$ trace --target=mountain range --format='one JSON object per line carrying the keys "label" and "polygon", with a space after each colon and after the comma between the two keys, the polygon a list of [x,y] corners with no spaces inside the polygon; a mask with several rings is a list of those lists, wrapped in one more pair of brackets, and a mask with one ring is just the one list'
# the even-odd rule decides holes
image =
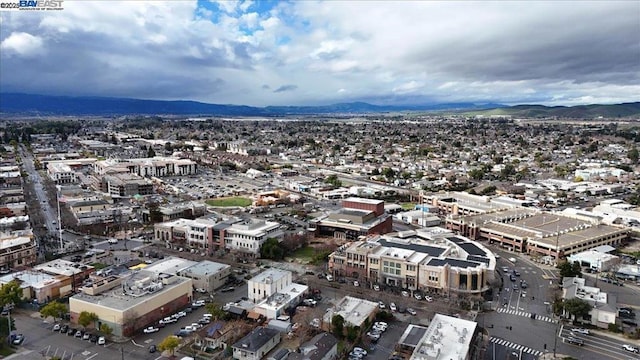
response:
{"label": "mountain range", "polygon": [[160,115],[249,116],[264,116],[269,117],[293,115],[330,114],[362,114],[412,112],[455,112],[471,115],[507,115],[529,117],[596,118],[600,116],[610,118],[640,116],[640,102],[610,105],[589,105],[569,107],[550,107],[539,105],[520,105],[510,107],[496,103],[478,104],[465,102],[421,105],[375,105],[364,102],[353,102],[319,106],[277,106],[257,107],[238,105],[213,104],[194,101],[180,101],[148,100],[125,98],[95,97],[78,97],[9,93],[0,93],[0,114],[51,116],[56,115],[81,116]]}

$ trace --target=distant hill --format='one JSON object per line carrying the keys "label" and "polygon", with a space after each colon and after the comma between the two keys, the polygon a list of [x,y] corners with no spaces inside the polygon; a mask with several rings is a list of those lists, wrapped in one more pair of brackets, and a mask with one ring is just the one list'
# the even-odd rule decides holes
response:
{"label": "distant hill", "polygon": [[48,116],[49,115],[94,115],[103,116],[126,115],[151,115],[162,114],[185,115],[240,116],[271,116],[317,114],[340,114],[351,113],[356,114],[413,111],[470,110],[477,110],[500,107],[500,104],[491,104],[479,105],[471,103],[456,103],[423,105],[391,106],[374,105],[362,102],[343,103],[323,106],[278,106],[256,107],[237,105],[230,105],[212,104],[194,101],[170,101],[99,97],[76,97],[7,93],[0,93],[0,113]]}
{"label": "distant hill", "polygon": [[640,102],[634,102],[632,103],[627,103],[607,105],[597,105],[599,104],[574,106],[570,107],[560,106],[549,107],[541,105],[521,105],[476,111],[468,112],[464,112],[464,114],[489,116],[494,115],[510,115],[516,117],[539,118],[575,118],[590,119],[602,117],[605,118],[615,118],[640,117]]}

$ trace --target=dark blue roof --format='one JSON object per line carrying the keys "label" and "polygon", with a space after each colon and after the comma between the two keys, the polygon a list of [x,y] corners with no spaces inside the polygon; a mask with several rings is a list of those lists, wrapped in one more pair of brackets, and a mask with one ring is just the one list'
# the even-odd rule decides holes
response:
{"label": "dark blue roof", "polygon": [[471,255],[466,259],[468,260],[485,263],[488,267],[490,261],[489,260],[488,258],[480,256],[475,256]]}
{"label": "dark blue roof", "polygon": [[469,254],[471,255],[482,256],[486,256],[486,252],[478,247],[474,244],[472,243],[466,242],[457,244]]}
{"label": "dark blue roof", "polygon": [[207,336],[211,337],[212,336],[216,333],[215,332],[222,329],[224,325],[222,322],[216,322],[208,327],[207,330]]}
{"label": "dark blue roof", "polygon": [[446,264],[450,264],[451,266],[463,268],[469,268],[476,267],[480,264],[476,262],[450,258],[440,259],[434,258],[434,259],[429,260],[428,265],[435,266],[443,266]]}
{"label": "dark blue roof", "polygon": [[435,257],[439,257],[445,250],[443,248],[425,245],[413,244],[406,244],[395,242],[390,242],[385,239],[381,239],[377,241],[381,245],[387,247],[391,247],[409,250],[428,254],[430,256]]}

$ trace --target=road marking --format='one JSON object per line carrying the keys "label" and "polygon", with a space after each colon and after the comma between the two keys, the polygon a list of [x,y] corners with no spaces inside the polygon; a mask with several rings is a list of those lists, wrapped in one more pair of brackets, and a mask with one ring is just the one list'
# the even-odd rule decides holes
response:
{"label": "road marking", "polygon": [[518,351],[526,352],[535,356],[542,356],[544,353],[541,351],[536,350],[523,345],[511,342],[504,339],[494,337],[490,337],[490,341],[499,345],[514,349]]}
{"label": "road marking", "polygon": [[143,341],[147,344],[151,343],[155,340],[151,339],[150,339]]}
{"label": "road marking", "polygon": [[89,351],[85,351],[83,352],[82,353],[83,356],[87,356],[92,353]]}
{"label": "road marking", "polygon": [[98,354],[99,353],[95,353],[95,354],[91,356],[84,360],[89,360],[97,356]]}

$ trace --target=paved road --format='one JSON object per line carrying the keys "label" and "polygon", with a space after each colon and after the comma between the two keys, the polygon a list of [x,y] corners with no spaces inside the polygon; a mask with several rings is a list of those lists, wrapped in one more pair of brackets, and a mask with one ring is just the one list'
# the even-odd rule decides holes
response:
{"label": "paved road", "polygon": [[23,147],[25,146],[20,146],[19,149],[21,158],[23,159],[23,163],[24,171],[29,175],[28,178],[32,183],[34,187],[37,199],[37,201],[40,205],[46,220],[45,226],[50,234],[58,234],[57,219],[57,210],[54,211],[48,203],[48,198],[44,187],[44,183],[39,173],[35,168],[34,161],[32,154]]}

